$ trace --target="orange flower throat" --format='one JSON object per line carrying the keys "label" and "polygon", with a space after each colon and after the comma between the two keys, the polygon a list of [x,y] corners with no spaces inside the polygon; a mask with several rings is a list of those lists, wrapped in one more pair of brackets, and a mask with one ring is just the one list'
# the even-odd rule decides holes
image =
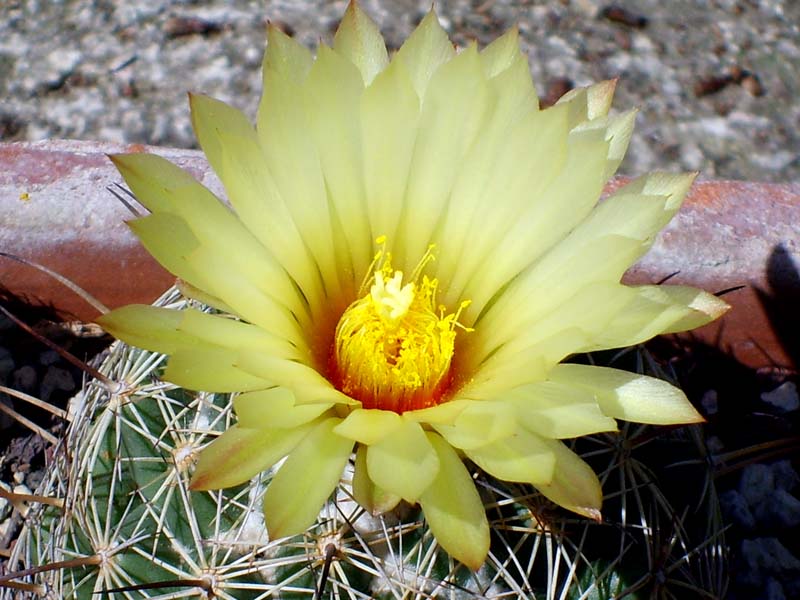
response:
{"label": "orange flower throat", "polygon": [[424,266],[433,259],[431,247],[416,267],[408,283],[403,284],[403,272],[392,270],[390,257],[381,250],[376,256],[373,267],[383,258],[383,263],[362,286],[362,296],[347,308],[338,323],[335,333],[332,371],[335,383],[341,391],[362,403],[363,408],[387,410],[399,413],[431,407],[441,403],[451,382],[450,369],[455,347],[456,328],[467,329],[458,322],[459,314],[470,302],[463,302],[456,313],[445,315],[445,307],[436,307],[436,292],[439,281],[420,275]]}

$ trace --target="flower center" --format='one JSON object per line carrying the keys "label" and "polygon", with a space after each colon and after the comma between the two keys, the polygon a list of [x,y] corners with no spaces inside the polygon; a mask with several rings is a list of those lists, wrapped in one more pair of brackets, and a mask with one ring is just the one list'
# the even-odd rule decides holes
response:
{"label": "flower center", "polygon": [[456,328],[469,330],[458,322],[459,314],[470,302],[463,302],[456,312],[446,316],[445,307],[436,307],[436,292],[439,281],[420,275],[424,266],[433,259],[431,247],[416,268],[407,283],[403,283],[403,272],[391,269],[391,257],[382,250],[377,254],[373,266],[383,263],[362,286],[362,296],[348,307],[340,319],[335,334],[332,370],[338,389],[362,403],[363,408],[388,410],[400,413],[440,404],[451,380],[450,368],[455,346]]}

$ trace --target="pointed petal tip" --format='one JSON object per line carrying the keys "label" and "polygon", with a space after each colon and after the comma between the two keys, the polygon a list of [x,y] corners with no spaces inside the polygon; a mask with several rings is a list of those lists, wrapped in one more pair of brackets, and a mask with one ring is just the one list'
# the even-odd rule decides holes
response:
{"label": "pointed petal tip", "polygon": [[732,308],[732,306],[714,294],[702,293],[696,297],[689,307],[708,315],[711,321],[718,319]]}
{"label": "pointed petal tip", "polygon": [[592,507],[574,507],[575,512],[593,520],[598,523],[602,523],[603,521],[601,512],[598,508]]}
{"label": "pointed petal tip", "polygon": [[196,472],[191,476],[188,488],[190,491],[197,492],[206,491],[214,489],[219,489],[214,484],[213,479],[210,475],[210,473],[200,473]]}
{"label": "pointed petal tip", "polygon": [[120,170],[125,167],[126,159],[129,155],[128,153],[116,153],[112,154],[107,154],[108,159],[112,162],[117,169]]}
{"label": "pointed petal tip", "polygon": [[[461,562],[471,570],[475,572],[479,570],[483,565],[486,559],[486,555],[482,556],[477,556],[477,555],[473,558],[467,558],[465,557],[461,559]],[[488,555],[488,550],[486,554]]]}

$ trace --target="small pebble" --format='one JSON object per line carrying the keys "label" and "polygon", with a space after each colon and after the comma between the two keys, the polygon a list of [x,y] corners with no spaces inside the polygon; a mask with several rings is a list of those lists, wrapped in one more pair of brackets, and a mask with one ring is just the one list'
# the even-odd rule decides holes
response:
{"label": "small pebble", "polygon": [[723,513],[728,520],[747,531],[752,531],[756,525],[756,520],[744,496],[736,490],[728,490],[719,495],[719,500],[721,507]]}
{"label": "small pebble", "polygon": [[786,600],[786,596],[783,587],[779,581],[773,578],[768,578],[765,587],[765,600]]}
{"label": "small pebble", "polygon": [[176,16],[168,19],[163,26],[163,31],[168,38],[175,38],[193,35],[207,35],[220,32],[223,28],[221,24],[192,16]]}
{"label": "small pebble", "polygon": [[769,392],[761,393],[761,400],[771,405],[785,413],[792,412],[800,408],[800,398],[795,382],[788,381]]}
{"label": "small pebble", "polygon": [[[11,504],[5,497],[0,497],[0,521],[4,520],[10,515],[11,511]],[[11,488],[4,482],[0,481],[0,487],[7,492],[11,492]]]}
{"label": "small pebble", "polygon": [[[20,513],[23,518],[27,517],[28,512],[30,507],[28,502],[24,501],[15,501],[14,503],[15,507]],[[19,484],[21,485],[16,485],[13,489],[13,493],[21,495],[31,495],[32,493],[30,489],[25,485]]]}
{"label": "small pebble", "polygon": [[792,528],[800,525],[800,501],[787,491],[780,489],[776,489],[769,497],[768,499],[756,506],[753,510],[756,520],[761,527],[766,527],[778,529]]}
{"label": "small pebble", "polygon": [[40,399],[46,402],[49,401],[53,393],[58,390],[69,392],[73,391],[76,387],[74,379],[71,373],[67,369],[53,366],[49,366],[40,385],[40,391],[39,395]]}
{"label": "small pebble", "polygon": [[775,488],[791,492],[800,482],[800,476],[794,468],[790,459],[775,462],[772,466],[773,476],[775,484]]}
{"label": "small pebble", "polygon": [[800,598],[800,576],[790,578],[784,582],[783,588],[786,594],[787,598]]}
{"label": "small pebble", "polygon": [[776,537],[763,537],[765,538],[747,539],[743,540],[741,546],[741,555],[747,566],[746,570],[741,574],[748,584],[760,586],[765,585],[767,577],[771,575],[781,579],[800,573],[800,562]]}
{"label": "small pebble", "polygon": [[645,16],[634,12],[618,5],[608,5],[600,10],[599,16],[613,22],[625,25],[632,28],[641,29],[647,26],[649,20]]}
{"label": "small pebble", "polygon": [[8,375],[15,369],[15,363],[10,351],[4,347],[0,347],[0,382],[6,382]]}
{"label": "small pebble", "polygon": [[718,412],[718,394],[716,390],[712,389],[706,391],[703,395],[701,399],[701,404],[704,410],[705,414],[709,416],[714,415]]}
{"label": "small pebble", "polygon": [[751,508],[755,507],[774,491],[774,479],[772,470],[768,465],[760,464],[751,464],[743,469],[739,485],[739,491],[744,497]]}
{"label": "small pebble", "polygon": [[54,364],[58,362],[61,358],[58,353],[53,350],[47,350],[40,353],[39,358],[39,363],[44,366],[49,366]]}
{"label": "small pebble", "polygon": [[18,390],[29,394],[36,395],[37,376],[36,371],[31,365],[25,365],[13,372],[11,380],[11,387]]}

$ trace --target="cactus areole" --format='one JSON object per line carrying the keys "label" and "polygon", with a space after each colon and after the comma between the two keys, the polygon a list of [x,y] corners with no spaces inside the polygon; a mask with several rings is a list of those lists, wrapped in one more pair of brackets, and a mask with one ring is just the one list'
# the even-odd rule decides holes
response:
{"label": "cactus areole", "polygon": [[639,177],[599,204],[600,192],[623,158],[633,127],[634,111],[608,116],[615,81],[570,91],[551,108],[541,109],[514,29],[481,50],[474,44],[457,52],[432,11],[391,58],[375,23],[352,1],[330,47],[320,46],[316,56],[272,26],[263,65],[263,91],[255,127],[240,111],[203,95],[190,95],[192,122],[201,147],[223,184],[232,210],[183,170],[152,154],[112,156],[127,185],[151,214],[129,223],[147,249],[180,280],[181,291],[214,311],[131,305],[105,314],[98,323],[125,342],[170,355],[164,378],[188,389],[233,393],[237,422],[202,451],[191,482],[196,491],[236,485],[285,458],[263,496],[266,525],[271,538],[301,534],[311,523],[353,459],[353,497],[375,515],[393,509],[401,500],[420,504],[437,542],[455,558],[477,570],[489,551],[490,536],[485,511],[464,458],[496,478],[533,485],[552,502],[591,518],[599,518],[602,494],[596,473],[560,440],[616,429],[616,419],[669,424],[701,421],[681,391],[657,379],[607,368],[561,363],[570,354],[637,344],[661,333],[687,330],[708,323],[727,309],[726,303],[700,290],[678,286],[624,286],[619,280],[678,209],[695,175],[658,173]]}

